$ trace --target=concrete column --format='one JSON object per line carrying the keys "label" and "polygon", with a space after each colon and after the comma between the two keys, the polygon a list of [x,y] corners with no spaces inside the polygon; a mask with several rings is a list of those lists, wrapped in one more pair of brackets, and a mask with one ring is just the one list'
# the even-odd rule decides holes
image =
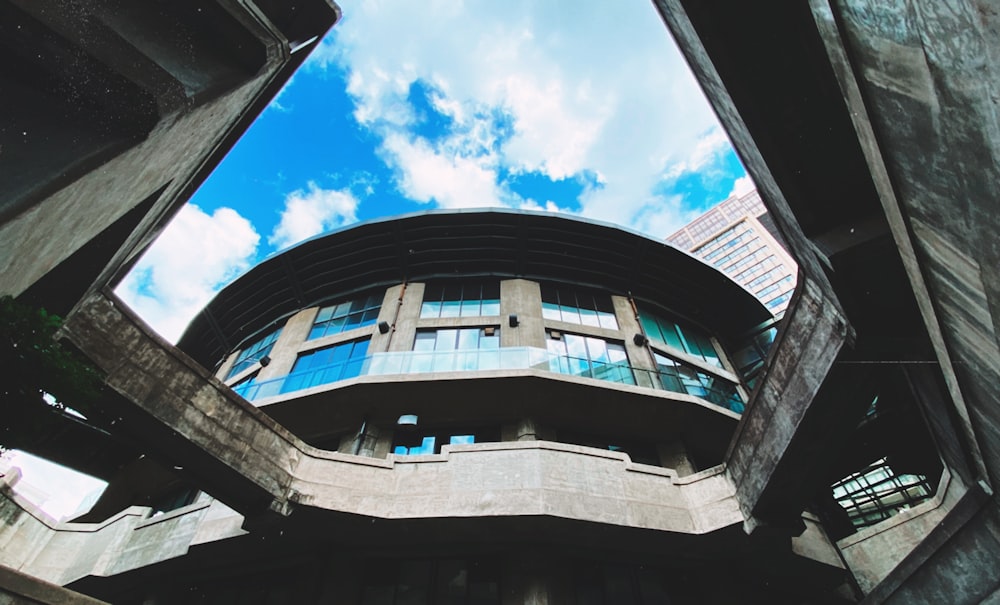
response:
{"label": "concrete column", "polygon": [[262,368],[257,378],[258,382],[284,376],[290,373],[297,358],[300,345],[307,339],[319,307],[312,307],[300,311],[288,319],[283,328],[269,355],[271,361],[269,365]]}
{"label": "concrete column", "polygon": [[[546,347],[544,325],[542,314],[540,285],[536,282],[520,279],[500,281],[501,299],[501,314],[503,321],[501,328],[501,347],[534,347],[543,349]],[[512,314],[517,314],[519,323],[518,327],[510,328],[507,319]]]}
{"label": "concrete column", "polygon": [[538,440],[538,429],[535,420],[532,418],[519,418],[516,426],[515,441],[531,441]]}
{"label": "concrete column", "polygon": [[635,335],[643,333],[631,302],[626,296],[612,296],[612,301],[630,365],[639,370],[635,376],[637,384],[644,387],[655,388],[654,379],[650,372],[645,372],[640,370],[656,370],[656,366],[646,345],[636,345],[633,339]]}
{"label": "concrete column", "polygon": [[[390,332],[391,336],[388,345],[388,351],[412,351],[413,344],[420,315],[420,310],[423,299],[425,285],[421,283],[408,283],[405,289],[396,319],[394,329]],[[387,300],[390,293],[387,292]]]}
{"label": "concrete column", "polygon": [[405,284],[386,288],[376,325],[384,321],[390,325],[390,331],[385,334],[381,334],[376,327],[372,335],[368,350],[369,354],[388,350],[394,336],[394,326],[402,303],[402,299],[407,289]]}
{"label": "concrete column", "polygon": [[666,468],[674,469],[680,477],[692,474],[697,471],[687,454],[685,444],[679,440],[675,440],[670,442],[658,444],[657,449],[661,464]]}
{"label": "concrete column", "polygon": [[239,352],[240,351],[235,351],[228,355],[220,366],[218,370],[215,374],[215,376],[223,381],[234,364]]}

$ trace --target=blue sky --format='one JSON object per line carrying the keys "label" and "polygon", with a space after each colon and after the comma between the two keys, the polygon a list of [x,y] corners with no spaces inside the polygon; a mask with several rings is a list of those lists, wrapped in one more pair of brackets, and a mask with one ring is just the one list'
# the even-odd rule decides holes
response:
{"label": "blue sky", "polygon": [[268,255],[324,231],[368,219],[428,209],[500,206],[571,213],[620,224],[662,239],[712,205],[749,186],[745,173],[650,1],[616,3],[612,12],[605,3],[519,0],[505,2],[434,0],[423,2],[343,0],[343,18],[118,288],[119,294],[160,333],[174,341],[192,316],[224,285]]}

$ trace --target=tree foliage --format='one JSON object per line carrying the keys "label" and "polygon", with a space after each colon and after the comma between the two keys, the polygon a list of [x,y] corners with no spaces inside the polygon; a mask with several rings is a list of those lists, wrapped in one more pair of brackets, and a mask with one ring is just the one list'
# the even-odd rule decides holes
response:
{"label": "tree foliage", "polygon": [[[0,299],[0,365],[6,377],[0,384],[1,417],[4,431],[0,438],[0,447],[7,446],[41,435],[47,430],[46,423],[55,423],[58,417],[52,411],[60,411],[68,406],[86,416],[93,411],[100,396],[103,381],[101,375],[84,357],[54,338],[62,322],[61,318],[41,308],[36,308],[20,303],[8,295]],[[55,403],[46,402],[45,393],[54,397]]]}

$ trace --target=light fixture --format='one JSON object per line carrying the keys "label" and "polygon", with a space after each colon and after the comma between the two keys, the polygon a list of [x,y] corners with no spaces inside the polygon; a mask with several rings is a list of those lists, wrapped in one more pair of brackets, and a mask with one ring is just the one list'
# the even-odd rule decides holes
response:
{"label": "light fixture", "polygon": [[383,320],[378,323],[378,330],[380,334],[385,334],[389,332],[390,326],[388,322]]}
{"label": "light fixture", "polygon": [[513,328],[518,326],[519,324],[519,320],[517,314],[510,314],[509,317],[509,326]]}
{"label": "light fixture", "polygon": [[267,355],[265,355],[259,359],[259,362],[262,367],[265,367],[269,365],[271,361],[271,358]]}
{"label": "light fixture", "polygon": [[638,346],[643,346],[648,343],[648,339],[645,335],[640,333],[636,333],[633,338],[634,344]]}

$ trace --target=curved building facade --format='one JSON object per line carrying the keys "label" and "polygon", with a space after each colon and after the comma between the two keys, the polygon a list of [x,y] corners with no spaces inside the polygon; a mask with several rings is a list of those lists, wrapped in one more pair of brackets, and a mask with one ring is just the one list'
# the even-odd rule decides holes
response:
{"label": "curved building facade", "polygon": [[[217,371],[217,377],[308,443],[326,449],[369,456],[439,454],[444,446],[537,439],[625,452],[635,461],[690,471],[718,465],[745,404],[773,331],[767,311],[732,283],[689,256],[647,238],[604,225],[546,215],[494,211],[479,213],[431,213],[361,225],[305,243],[270,259],[228,287],[196,318],[178,346]],[[386,238],[386,247],[373,246],[372,238]]]}
{"label": "curved building facade", "polygon": [[[751,598],[759,602],[795,601],[812,581],[837,586],[843,573],[817,523],[796,540],[805,556],[788,544],[762,544],[745,536],[744,519],[721,464],[775,331],[769,312],[745,291],[710,267],[665,244],[606,225],[537,213],[491,211],[428,213],[359,225],[311,240],[269,259],[230,285],[193,321],[178,347],[214,371],[217,378],[300,440],[290,489],[294,508],[281,523],[262,526],[249,517],[240,523],[247,534],[206,542],[177,561],[154,564],[84,587],[115,598],[246,600],[253,594],[279,600],[374,604],[417,603],[711,603]],[[165,516],[222,508],[207,497],[184,492],[183,506]],[[724,585],[711,579],[726,568]]]}
{"label": "curved building facade", "polygon": [[[745,532],[746,519],[724,461],[775,335],[774,319],[762,304],[715,269],[669,245],[604,224],[540,213],[485,211],[427,213],[361,224],[308,241],[268,259],[228,286],[196,317],[178,345],[184,366],[197,361],[215,375],[187,385],[166,379],[160,390],[194,389],[177,400],[150,392],[151,407],[177,437],[173,470],[140,458],[124,468],[92,511],[72,525],[92,533],[74,535],[75,564],[53,563],[52,580],[116,603],[232,602],[400,604],[635,603],[805,602],[815,594],[833,595],[846,578],[842,561],[816,518],[805,513],[795,537],[772,540]],[[65,526],[36,529],[49,540],[71,540]],[[129,339],[125,324],[107,331]],[[216,486],[210,495],[196,489],[204,484]]]}

